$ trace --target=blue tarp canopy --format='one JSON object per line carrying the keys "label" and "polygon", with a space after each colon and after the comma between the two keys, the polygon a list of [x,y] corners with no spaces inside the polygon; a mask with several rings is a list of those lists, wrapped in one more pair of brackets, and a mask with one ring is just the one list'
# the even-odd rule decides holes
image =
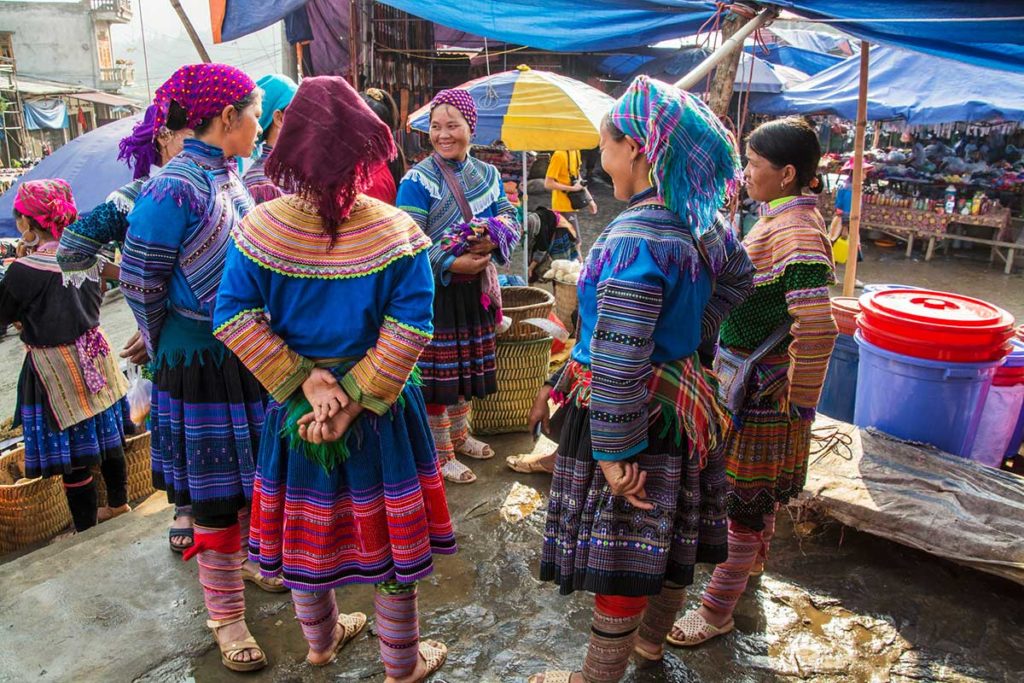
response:
{"label": "blue tarp canopy", "polygon": [[112,191],[132,181],[132,172],[125,164],[116,160],[118,153],[118,144],[121,138],[127,135],[141,118],[141,114],[104,125],[63,145],[22,176],[11,188],[0,197],[0,237],[16,237],[18,234],[12,213],[14,197],[21,182],[49,178],[62,178],[69,182],[80,213],[84,215],[103,202]]}
{"label": "blue tarp canopy", "polygon": [[771,45],[766,49],[760,46],[747,46],[745,50],[763,60],[772,64],[790,67],[808,75],[814,75],[842,61],[843,57],[785,45]]}
{"label": "blue tarp canopy", "polygon": [[770,32],[785,42],[788,46],[817,53],[835,53],[850,56],[852,52],[856,52],[856,45],[851,45],[849,40],[843,36],[817,31],[801,29],[786,29],[771,27]]}
{"label": "blue tarp canopy", "polygon": [[69,124],[66,103],[60,99],[46,99],[48,100],[25,101],[24,106],[24,117],[26,129],[36,131],[46,129],[56,130],[67,128]]}
{"label": "blue tarp canopy", "polygon": [[[870,50],[867,116],[869,120],[903,119],[910,124],[933,124],[966,121],[999,120],[1024,121],[1024,77],[1006,72],[981,68],[949,60],[884,46]],[[859,87],[860,57],[851,57],[804,82],[789,88],[778,94],[752,96],[750,110],[762,114],[832,114],[852,121],[856,118]]]}
{"label": "blue tarp canopy", "polygon": [[[591,0],[583,5],[577,0],[461,0],[457,2],[438,2],[434,0],[381,0],[386,4],[443,25],[510,43],[558,51],[604,51],[640,46],[696,34],[714,13],[715,2],[691,0]],[[891,44],[978,65],[1024,73],[1024,11],[1019,0],[900,0],[777,0],[771,4],[811,20],[826,21],[839,30],[874,43]],[[272,3],[261,0],[213,0],[210,9],[225,6],[219,31],[225,41],[270,25],[304,4],[303,0],[288,0]]]}

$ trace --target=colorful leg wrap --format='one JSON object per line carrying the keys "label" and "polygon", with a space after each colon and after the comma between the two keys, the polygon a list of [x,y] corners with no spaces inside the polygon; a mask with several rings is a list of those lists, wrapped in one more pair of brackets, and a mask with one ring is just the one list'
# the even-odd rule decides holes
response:
{"label": "colorful leg wrap", "polygon": [[639,637],[649,643],[657,645],[663,644],[675,621],[677,614],[682,607],[685,600],[686,587],[677,587],[673,584],[666,584],[659,595],[649,597],[647,606],[643,614],[638,633]]}
{"label": "colorful leg wrap", "polygon": [[226,529],[212,529],[195,525],[195,544],[185,552],[190,556],[197,555],[200,582],[203,588],[204,600],[211,620],[221,621],[235,619],[244,615],[245,610],[244,591],[241,569],[243,554],[239,551],[240,543],[238,524]]}
{"label": "colorful leg wrap", "polygon": [[399,678],[409,676],[414,671],[418,661],[419,628],[416,584],[403,584],[391,581],[376,585],[375,599],[376,631],[379,639],[381,655],[387,676]]}
{"label": "colorful leg wrap", "polygon": [[702,603],[707,609],[720,614],[731,614],[746,587],[750,572],[761,546],[761,532],[754,531],[734,521],[730,521],[728,533],[728,560],[717,565],[707,588],[702,597]]}
{"label": "colorful leg wrap", "polygon": [[447,409],[444,412],[438,415],[428,413],[428,422],[434,440],[438,461],[439,467],[454,459],[454,449],[451,437],[452,422]]}
{"label": "colorful leg wrap", "polygon": [[243,554],[243,560],[247,558],[248,553],[250,530],[251,509],[248,506],[238,511],[238,521],[240,541],[240,548]]}
{"label": "colorful leg wrap", "polygon": [[645,597],[633,598],[616,596],[596,595],[590,640],[582,671],[584,679],[590,683],[618,683],[624,674],[634,647],[635,634],[647,601]]}
{"label": "colorful leg wrap", "polygon": [[304,636],[312,651],[319,653],[325,652],[331,647],[338,620],[338,610],[335,597],[335,591],[333,589],[323,592],[309,592],[297,590],[292,590],[292,596],[296,617],[299,622]]}
{"label": "colorful leg wrap", "polygon": [[775,531],[776,513],[764,515],[764,528],[761,533],[761,543],[758,554],[757,559],[762,565],[767,562],[771,542]]}
{"label": "colorful leg wrap", "polygon": [[451,423],[450,432],[452,445],[460,445],[468,439],[469,435],[469,424],[470,404],[462,399],[459,403],[448,408],[448,413]]}

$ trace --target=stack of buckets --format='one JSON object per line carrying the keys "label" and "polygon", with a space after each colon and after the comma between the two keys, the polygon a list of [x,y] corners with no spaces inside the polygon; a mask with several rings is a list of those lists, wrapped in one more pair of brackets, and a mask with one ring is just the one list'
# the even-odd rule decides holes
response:
{"label": "stack of buckets", "polygon": [[860,311],[859,300],[854,297],[832,297],[832,310],[839,332],[829,364],[817,410],[823,414],[835,419],[850,423],[854,421],[857,379],[859,360],[859,350],[854,338],[856,330],[856,319]]}
{"label": "stack of buckets", "polygon": [[[862,295],[855,339],[859,352],[854,423],[862,427],[872,427],[902,439],[930,443],[942,450],[966,458],[971,457],[979,427],[996,374],[1012,350],[1013,318],[1008,312],[985,302],[951,293],[908,289],[890,289]],[[1024,391],[1024,377],[1012,375],[1018,379],[1014,391]]]}

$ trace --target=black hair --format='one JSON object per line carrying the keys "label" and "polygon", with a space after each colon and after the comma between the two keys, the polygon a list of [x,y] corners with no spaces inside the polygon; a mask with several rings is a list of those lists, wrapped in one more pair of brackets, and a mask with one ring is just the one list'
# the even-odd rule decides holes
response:
{"label": "black hair", "polygon": [[806,187],[819,194],[822,190],[823,185],[817,171],[822,152],[817,135],[813,127],[803,117],[791,116],[766,122],[757,127],[747,138],[748,147],[779,169],[791,164],[795,168],[797,184],[801,188]]}
{"label": "black hair", "polygon": [[626,134],[619,129],[611,120],[609,114],[605,114],[602,120],[601,124],[615,142],[619,142],[626,138]]}
{"label": "black hair", "polygon": [[[172,99],[169,107],[166,124],[168,129],[175,131],[181,130],[188,127],[188,114],[184,107]],[[258,95],[258,89],[255,88],[231,105],[236,111],[240,112],[255,102]],[[199,136],[207,132],[215,116],[200,121],[193,129],[196,135]]]}
{"label": "black hair", "polygon": [[36,219],[31,216],[22,213],[15,208],[12,208],[13,216],[16,222],[20,218],[25,218],[29,223],[30,227],[41,232],[48,232],[40,225]]}
{"label": "black hair", "polygon": [[[396,102],[388,92],[380,89],[373,88],[358,94],[381,121],[385,123],[393,133],[398,130],[400,114]],[[396,140],[397,157],[387,163],[397,189],[406,172],[406,159],[402,148]],[[381,99],[369,94],[369,90],[373,90],[375,95],[382,95]]]}

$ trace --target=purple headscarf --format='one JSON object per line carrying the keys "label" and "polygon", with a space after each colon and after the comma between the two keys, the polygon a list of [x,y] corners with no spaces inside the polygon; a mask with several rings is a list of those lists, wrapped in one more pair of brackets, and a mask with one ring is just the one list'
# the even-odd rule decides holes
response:
{"label": "purple headscarf", "polygon": [[152,103],[146,110],[143,119],[133,129],[131,134],[121,139],[119,147],[118,161],[125,161],[129,168],[133,168],[133,179],[143,178],[148,176],[153,165],[159,165],[160,155],[156,140],[159,130],[156,125],[158,106]]}
{"label": "purple headscarf", "polygon": [[186,111],[188,128],[194,128],[204,120],[217,115],[226,107],[240,100],[256,88],[255,82],[241,70],[225,64],[211,63],[190,64],[179,68],[155,93],[154,104],[158,107],[155,123],[157,129],[165,125],[171,101],[175,101]]}
{"label": "purple headscarf", "polygon": [[461,113],[468,123],[471,133],[475,133],[478,115],[477,114],[477,108],[474,99],[468,90],[457,88],[442,90],[433,98],[430,107],[431,116],[438,106],[445,104],[452,106]]}

